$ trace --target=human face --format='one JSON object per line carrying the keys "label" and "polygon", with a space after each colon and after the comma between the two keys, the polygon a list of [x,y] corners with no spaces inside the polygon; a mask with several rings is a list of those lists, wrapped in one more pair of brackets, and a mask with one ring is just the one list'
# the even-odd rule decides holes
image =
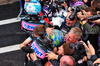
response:
{"label": "human face", "polygon": [[75,19],[76,20],[75,18],[72,22],[69,17],[71,15],[70,11],[67,15],[66,20],[67,26],[71,26],[75,24],[76,23]]}
{"label": "human face", "polygon": [[64,55],[64,50],[62,44],[59,48],[58,46],[58,52],[57,50],[58,55]]}
{"label": "human face", "polygon": [[87,12],[86,13],[88,17],[92,16],[91,12],[89,11]]}
{"label": "human face", "polygon": [[77,35],[73,33],[71,31],[65,36],[66,40],[66,43],[70,44],[71,43],[76,43],[78,40],[76,38]]}

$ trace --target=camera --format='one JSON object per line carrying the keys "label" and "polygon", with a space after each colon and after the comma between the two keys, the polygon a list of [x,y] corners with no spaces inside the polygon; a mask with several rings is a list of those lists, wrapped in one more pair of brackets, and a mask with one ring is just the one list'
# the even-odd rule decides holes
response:
{"label": "camera", "polygon": [[64,36],[68,33],[67,30],[68,29],[63,28],[62,32]]}
{"label": "camera", "polygon": [[69,32],[71,28],[67,26],[64,26],[62,30],[61,30],[64,36],[67,34],[69,33],[67,32]]}
{"label": "camera", "polygon": [[81,8],[78,6],[74,6],[76,7],[72,7],[71,10],[73,11],[71,15],[69,17],[71,21],[72,19],[72,22],[75,18],[76,14],[80,11],[81,11]]}
{"label": "camera", "polygon": [[51,51],[53,49],[51,45],[50,44],[54,41],[49,37],[48,36],[44,39],[39,39],[43,46],[44,46]]}
{"label": "camera", "polygon": [[76,44],[72,43],[71,45],[70,43],[70,46],[74,51],[77,55],[81,56],[81,58],[83,58],[85,54],[85,49],[82,42],[77,42]]}
{"label": "camera", "polygon": [[95,20],[100,19],[100,15],[95,15],[93,16],[87,18],[87,19],[92,21]]}

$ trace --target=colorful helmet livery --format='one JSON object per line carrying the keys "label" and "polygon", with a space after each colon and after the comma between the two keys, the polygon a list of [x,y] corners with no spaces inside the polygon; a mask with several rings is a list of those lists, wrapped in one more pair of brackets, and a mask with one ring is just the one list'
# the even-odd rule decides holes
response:
{"label": "colorful helmet livery", "polygon": [[[31,48],[33,49],[37,56],[38,57],[42,59],[46,58],[45,57],[45,53],[46,53],[52,50],[52,48],[50,50],[50,46],[49,45],[48,47],[44,45],[46,44],[42,42],[41,44],[41,41],[38,39],[37,39],[33,41],[31,45],[32,47]],[[62,43],[63,41],[63,33],[61,31],[54,29],[52,30],[56,33],[51,34],[50,37],[53,41],[51,42],[53,43],[50,43],[53,48],[54,46],[55,47]],[[45,43],[48,44],[49,44],[49,42]],[[47,48],[49,47],[49,49]]]}
{"label": "colorful helmet livery", "polygon": [[62,32],[56,29],[53,29],[54,33],[50,35],[50,38],[53,39],[53,42],[51,43],[53,47],[55,47],[62,43],[63,41],[63,37],[64,37]]}
{"label": "colorful helmet livery", "polygon": [[40,14],[41,10],[41,4],[37,1],[29,1],[27,4],[26,2],[25,9],[27,13],[32,15],[39,14]]}

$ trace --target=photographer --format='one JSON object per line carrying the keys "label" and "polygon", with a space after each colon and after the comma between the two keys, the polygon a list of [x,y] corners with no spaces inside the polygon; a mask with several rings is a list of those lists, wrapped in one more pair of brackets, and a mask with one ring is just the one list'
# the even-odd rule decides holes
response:
{"label": "photographer", "polygon": [[[79,20],[76,16],[77,15],[72,15],[75,14],[81,10],[85,9],[87,6],[85,5],[81,5],[77,8],[78,7],[74,7],[73,10],[72,8],[73,12],[68,12],[67,16],[66,17],[66,23],[65,21],[61,28],[63,29],[61,30],[65,29],[67,32],[68,33],[72,27],[76,27],[81,28],[81,24]],[[71,18],[72,16],[72,20]]]}
{"label": "photographer", "polygon": [[[84,15],[82,15],[82,13],[79,13],[76,15],[82,20],[83,26],[89,33],[94,34],[98,34],[100,30],[100,26],[96,24],[92,27],[91,27],[87,21],[88,21],[87,18],[88,17],[95,15],[96,13],[96,11],[94,12],[92,11],[93,9],[89,7],[84,11],[85,10],[81,11],[83,12]],[[88,9],[88,10],[87,11],[87,9]],[[83,19],[84,19],[84,20],[83,21]],[[94,14],[94,13],[95,13],[95,14]]]}
{"label": "photographer", "polygon": [[[61,2],[61,6],[65,7],[65,9],[68,13],[71,9],[70,8],[74,6],[85,5],[84,2],[83,2],[79,0],[68,0],[70,1],[66,3],[64,0],[62,4]],[[69,6],[68,7],[68,5],[69,5]]]}
{"label": "photographer", "polygon": [[[95,25],[93,25],[93,27],[92,27],[89,25],[89,22],[87,22],[88,20],[85,20],[85,19],[87,19],[87,17],[90,17],[90,16],[96,15],[96,10],[90,7],[88,7],[85,10],[82,10],[82,13],[81,12],[77,13],[77,17],[79,17],[83,24],[83,26],[88,32],[92,34],[98,34],[100,30],[99,29],[100,28],[99,25],[95,24]],[[83,15],[82,14],[83,13]],[[92,22],[90,21],[90,22]],[[83,19],[84,19],[84,20]],[[93,29],[92,29],[93,28]]]}
{"label": "photographer", "polygon": [[[96,52],[98,49],[98,38],[97,38],[100,31],[100,25],[91,23],[91,21],[92,19],[96,19],[97,18],[92,18],[92,16],[96,17],[93,15],[96,14],[96,10],[90,7],[89,7],[85,9],[87,11],[82,10],[82,13],[78,13],[77,16],[79,17],[83,24],[83,28],[85,28],[85,31],[86,29],[88,36],[89,34],[88,40],[92,43],[94,48],[95,48]],[[88,20],[89,17],[91,17],[91,20]],[[83,12],[83,16],[82,14]]]}
{"label": "photographer", "polygon": [[[100,59],[95,52],[95,50],[92,45],[88,42],[88,47],[83,41],[83,44],[85,48],[87,56],[87,66],[94,66],[92,65],[97,66],[100,64]],[[100,52],[99,53],[100,55]]]}
{"label": "photographer", "polygon": [[100,7],[97,6],[100,6],[100,1],[98,0],[93,0],[92,4],[91,2],[91,7],[97,10],[98,11],[100,11]]}
{"label": "photographer", "polygon": [[79,27],[78,23],[79,24],[77,21],[77,18],[73,19],[75,20],[70,20],[69,16],[73,13],[71,12],[70,11],[67,15],[66,20],[66,25],[70,27],[73,27],[71,26],[76,27],[75,25],[77,25],[77,27]]}
{"label": "photographer", "polygon": [[[95,0],[91,3],[91,7],[95,9],[96,11],[97,9],[97,14],[100,15],[100,7],[97,6],[100,6],[100,1],[96,0]],[[90,22],[98,24],[100,25],[100,19],[96,20]]]}
{"label": "photographer", "polygon": [[[69,16],[73,13],[72,12],[68,12],[67,16],[66,17],[66,22],[62,23],[60,29],[62,32],[63,30],[66,31],[67,34],[69,32],[71,28],[76,27],[81,28],[81,25],[75,16],[75,19],[74,20],[70,20]],[[48,31],[49,31],[49,30],[48,29]]]}
{"label": "photographer", "polygon": [[[76,16],[74,20],[70,20],[69,16],[72,14],[72,12],[68,12],[67,16],[66,16],[66,20],[65,21],[62,18],[59,18],[59,19],[55,18],[55,20],[54,19],[52,23],[53,23],[53,25],[55,29],[58,29],[56,28],[58,26],[59,30],[63,31],[64,30],[67,34],[70,31],[71,28],[73,28],[73,27],[78,27],[78,28],[81,28],[81,25],[77,19]],[[48,29],[45,31],[50,32],[52,30]],[[64,21],[64,22],[63,21]],[[62,22],[63,22],[63,23]]]}

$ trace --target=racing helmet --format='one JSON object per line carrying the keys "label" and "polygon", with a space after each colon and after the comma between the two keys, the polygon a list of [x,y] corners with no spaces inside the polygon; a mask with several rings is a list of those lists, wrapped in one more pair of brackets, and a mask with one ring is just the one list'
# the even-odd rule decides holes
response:
{"label": "racing helmet", "polygon": [[26,12],[31,15],[36,15],[40,14],[41,10],[41,4],[37,1],[28,1],[30,2],[26,3],[25,8]]}

